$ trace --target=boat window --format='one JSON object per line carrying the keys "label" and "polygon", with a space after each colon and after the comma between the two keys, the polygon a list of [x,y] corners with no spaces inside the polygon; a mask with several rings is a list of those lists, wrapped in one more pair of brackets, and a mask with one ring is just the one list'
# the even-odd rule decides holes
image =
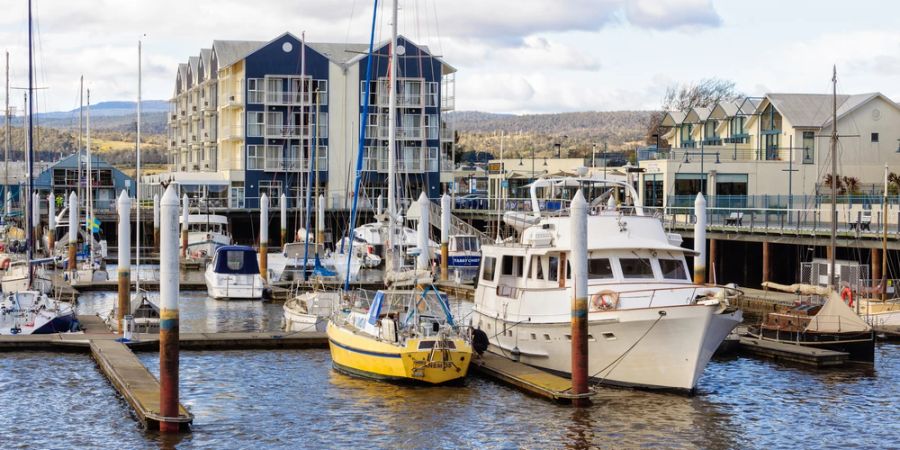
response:
{"label": "boat window", "polygon": [[607,258],[593,258],[588,260],[588,279],[608,279],[613,278],[613,274],[610,260]]}
{"label": "boat window", "polygon": [[482,280],[490,281],[494,281],[494,274],[495,268],[496,258],[492,257],[483,257],[483,263]]}
{"label": "boat window", "polygon": [[244,258],[244,252],[236,251],[228,251],[226,253],[227,257],[226,262],[229,269],[233,271],[239,271],[243,268]]}
{"label": "boat window", "polygon": [[668,279],[687,280],[688,278],[686,269],[682,260],[678,259],[669,259],[659,258],[660,267],[663,275],[663,278]]}
{"label": "boat window", "polygon": [[501,275],[511,275],[521,277],[523,273],[524,257],[520,256],[505,255],[502,258]]}
{"label": "boat window", "polygon": [[654,278],[652,267],[648,258],[621,258],[619,259],[624,278]]}
{"label": "boat window", "polygon": [[532,262],[531,264],[534,268],[533,272],[533,276],[535,279],[539,279],[543,280],[544,279],[543,267],[541,257],[536,255],[532,257]]}
{"label": "boat window", "polygon": [[555,256],[549,256],[548,259],[549,260],[548,279],[551,281],[558,281],[558,266],[559,258]]}

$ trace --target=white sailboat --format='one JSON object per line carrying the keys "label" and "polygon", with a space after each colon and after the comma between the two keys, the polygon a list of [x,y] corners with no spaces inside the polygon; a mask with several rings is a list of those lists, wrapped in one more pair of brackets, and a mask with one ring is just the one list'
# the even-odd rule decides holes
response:
{"label": "white sailboat", "polygon": [[[97,257],[97,250],[94,243],[99,242],[95,236],[94,227],[95,217],[93,207],[93,159],[91,145],[90,114],[90,88],[86,92],[87,105],[86,114],[86,141],[87,171],[87,206],[85,214],[86,229],[88,248],[88,254],[84,261],[79,264],[72,274],[74,282],[83,282],[107,281],[109,277],[103,259]],[[104,249],[106,245],[104,240],[100,245]]]}
{"label": "white sailboat", "polygon": [[[719,345],[742,319],[741,311],[729,306],[727,288],[692,284],[684,256],[691,251],[679,247],[680,239],[666,233],[659,219],[645,214],[642,208],[620,209],[611,201],[607,206],[594,206],[588,218],[588,282],[589,306],[588,321],[589,373],[594,381],[611,384],[692,392],[708,362]],[[521,230],[519,241],[482,246],[483,260],[474,300],[472,325],[488,336],[490,351],[533,366],[561,373],[569,373],[571,368],[571,304],[574,288],[567,258],[571,253],[570,219],[562,209],[550,215],[541,213],[537,193],[540,180],[531,186],[533,213],[527,222],[510,213],[503,219]],[[579,181],[585,192],[620,188],[637,200],[637,193],[629,183],[584,179]]]}

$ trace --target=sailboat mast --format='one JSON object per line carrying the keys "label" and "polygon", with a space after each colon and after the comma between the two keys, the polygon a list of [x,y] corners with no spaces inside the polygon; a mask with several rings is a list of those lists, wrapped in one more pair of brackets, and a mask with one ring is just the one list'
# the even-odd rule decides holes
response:
{"label": "sailboat mast", "polygon": [[138,84],[137,99],[136,122],[136,175],[135,179],[136,187],[136,238],[135,242],[136,250],[135,292],[140,298],[140,277],[141,233],[141,183],[140,179],[141,175],[141,136],[142,82],[142,67],[141,63],[142,53],[142,43],[139,39],[138,44]]}
{"label": "sailboat mast", "polygon": [[395,245],[395,221],[397,216],[396,195],[396,95],[397,63],[397,38],[398,4],[397,0],[393,0],[392,5],[391,39],[389,60],[390,64],[388,75],[389,83],[388,134],[388,242],[386,268],[393,269],[396,262]]}
{"label": "sailboat mast", "polygon": [[[76,187],[78,198],[83,199],[81,188],[83,180],[82,175],[81,153],[83,148],[83,131],[84,109],[83,96],[84,92],[83,81],[83,75],[80,76],[79,99],[79,119],[78,142],[78,147],[76,153],[76,162],[78,175],[77,178],[77,185]],[[70,230],[77,230],[77,224],[73,227],[70,223]],[[67,198],[65,194],[63,198]]]}
{"label": "sailboat mast", "polygon": [[[300,158],[300,173],[297,180],[299,187],[297,194],[296,206],[300,206],[300,199],[304,189],[304,178],[302,174],[304,165],[303,139],[304,133],[307,134],[310,132],[310,123],[306,116],[306,77],[305,79],[306,71],[305,30],[301,34],[301,53],[300,96],[300,107],[299,124],[301,132],[299,146],[300,149],[298,157]],[[304,219],[304,209],[299,207],[300,213],[300,223],[306,223]]]}
{"label": "sailboat mast", "polygon": [[837,223],[836,201],[837,181],[837,143],[838,139],[837,126],[837,117],[836,86],[837,80],[836,65],[833,69],[833,111],[832,124],[831,147],[831,209],[832,213],[831,222],[831,227],[829,259],[829,272],[830,276],[829,285],[836,290],[838,289],[835,270]]}
{"label": "sailboat mast", "polygon": [[27,224],[25,232],[26,234],[26,242],[28,267],[29,287],[33,282],[33,272],[30,265],[33,256],[34,246],[32,231],[32,215],[31,208],[35,206],[31,204],[31,201],[34,190],[33,179],[33,125],[32,121],[33,105],[33,64],[32,7],[32,1],[28,0],[28,100],[27,104],[28,114],[28,128],[27,165],[28,191],[25,199],[26,205],[26,210],[25,212]]}
{"label": "sailboat mast", "polygon": [[887,238],[888,212],[887,208],[888,200],[888,192],[889,170],[888,165],[885,163],[884,170],[884,186],[882,206],[882,249],[881,262],[882,266],[881,271],[882,275],[881,286],[881,301],[885,302],[887,298],[886,295],[886,282],[888,278],[887,267],[888,254],[887,251]]}
{"label": "sailboat mast", "polygon": [[5,145],[4,190],[4,197],[9,187],[9,163],[10,141],[10,114],[9,97],[10,93],[9,84],[9,52],[6,50],[6,67],[5,102]]}
{"label": "sailboat mast", "polygon": [[[90,88],[87,91],[86,135],[87,177],[87,210],[85,215],[86,219],[87,236],[89,236],[89,269],[93,268],[94,247],[93,226],[93,188],[92,165],[91,137],[90,134]],[[71,229],[77,230],[77,223],[76,227]]]}

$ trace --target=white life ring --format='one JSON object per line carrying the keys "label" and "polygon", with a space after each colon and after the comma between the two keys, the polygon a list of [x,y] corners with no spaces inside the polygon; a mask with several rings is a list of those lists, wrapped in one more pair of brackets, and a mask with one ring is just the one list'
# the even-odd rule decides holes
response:
{"label": "white life ring", "polygon": [[618,307],[619,301],[619,293],[611,290],[603,290],[592,295],[590,301],[590,311],[605,311],[615,309]]}

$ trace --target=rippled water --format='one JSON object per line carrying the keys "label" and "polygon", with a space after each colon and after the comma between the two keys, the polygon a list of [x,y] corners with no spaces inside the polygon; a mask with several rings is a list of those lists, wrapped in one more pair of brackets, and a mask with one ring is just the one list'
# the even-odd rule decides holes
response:
{"label": "rippled water", "polygon": [[[534,398],[486,379],[472,377],[465,386],[429,388],[399,386],[351,378],[332,371],[328,350],[197,352],[181,352],[181,400],[195,415],[193,432],[173,438],[143,431],[128,407],[100,373],[89,356],[82,354],[38,353],[0,353],[0,442],[6,448],[341,448],[353,447],[432,448],[664,447],[669,448],[887,448],[900,442],[900,344],[878,344],[875,367],[819,371],[785,366],[772,362],[741,357],[712,361],[701,380],[696,397],[611,389],[604,389],[591,408],[579,410]],[[207,299],[204,294],[183,293],[180,304],[183,331],[279,329],[282,305],[257,302],[223,302]],[[109,293],[83,294],[78,311],[88,313],[109,309],[116,295]],[[140,353],[139,358],[155,375],[158,370],[158,353]]]}

